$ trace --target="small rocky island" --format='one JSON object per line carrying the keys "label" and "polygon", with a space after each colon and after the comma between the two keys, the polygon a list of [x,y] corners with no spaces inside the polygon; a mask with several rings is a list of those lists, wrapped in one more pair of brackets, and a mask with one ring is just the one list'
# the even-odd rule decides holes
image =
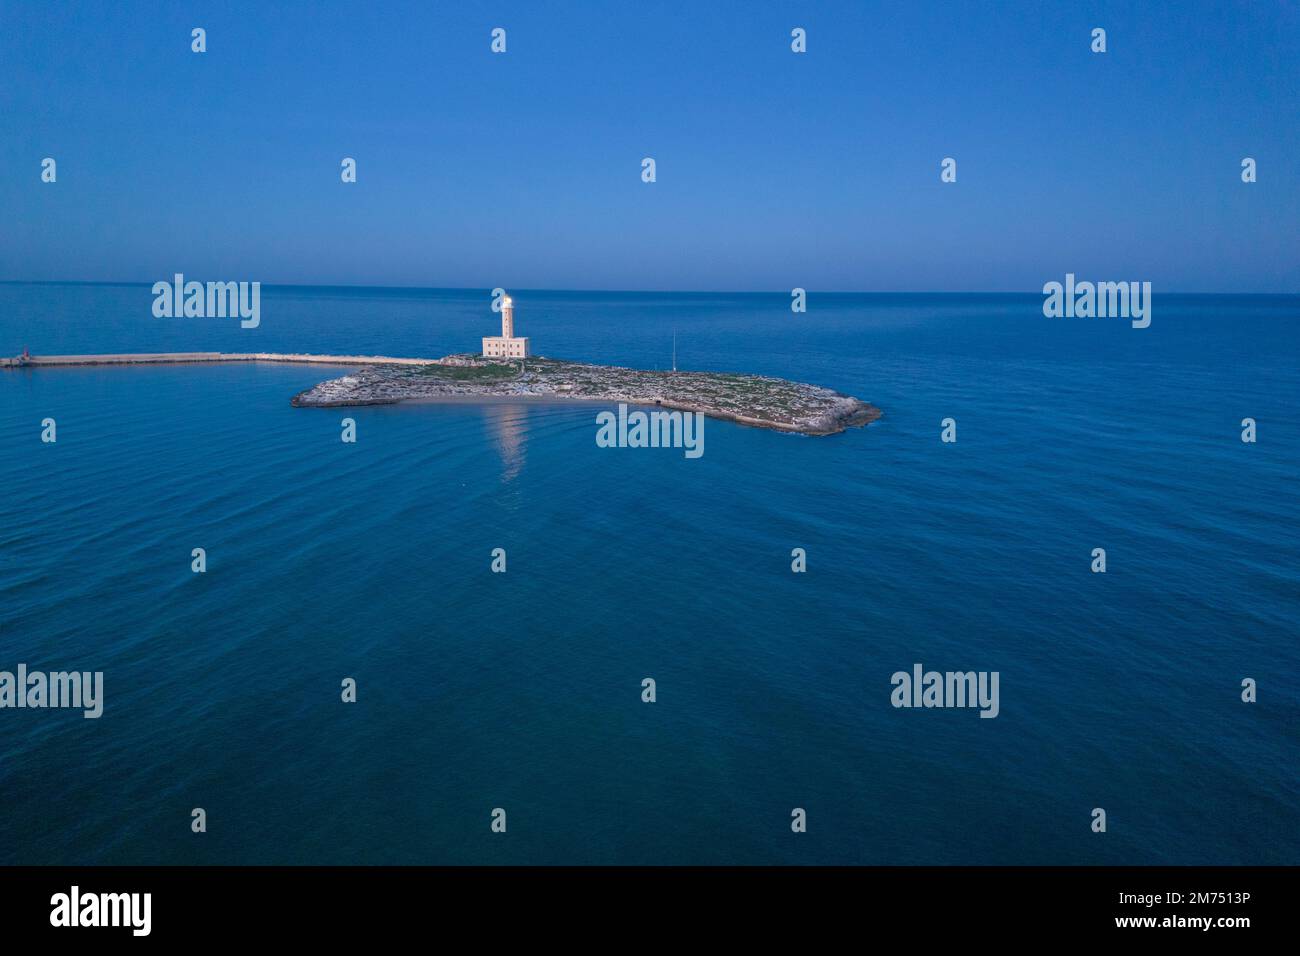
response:
{"label": "small rocky island", "polygon": [[293,406],[324,407],[397,403],[401,401],[496,397],[518,399],[591,400],[680,410],[754,426],[812,435],[828,435],[871,422],[880,416],[880,410],[867,403],[825,388],[765,376],[707,372],[649,371],[580,363],[530,356],[515,359],[462,353],[420,365],[367,365],[342,377],[323,382],[291,398]]}
{"label": "small rocky island", "polygon": [[229,353],[213,352],[32,355],[25,349],[21,355],[0,359],[0,369],[23,371],[63,367],[113,365],[206,364],[258,362],[356,366],[348,375],[321,383],[294,396],[290,403],[301,408],[390,404],[406,401],[471,400],[482,399],[588,401],[666,408],[765,428],[811,435],[827,435],[868,424],[882,415],[875,406],[826,388],[764,376],[711,372],[649,371],[557,360],[533,355],[529,338],[515,335],[512,299],[503,294],[500,303],[502,335],[484,337],[482,354],[466,353],[435,359],[365,355],[329,355],[302,353]]}

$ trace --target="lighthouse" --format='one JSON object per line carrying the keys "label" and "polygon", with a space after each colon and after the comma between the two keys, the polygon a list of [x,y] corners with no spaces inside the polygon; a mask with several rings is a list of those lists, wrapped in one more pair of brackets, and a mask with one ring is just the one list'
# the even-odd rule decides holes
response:
{"label": "lighthouse", "polygon": [[486,337],[482,339],[484,357],[511,358],[523,358],[531,356],[528,337],[518,337],[514,336],[513,313],[513,300],[508,294],[501,299],[501,314],[502,330],[500,336]]}

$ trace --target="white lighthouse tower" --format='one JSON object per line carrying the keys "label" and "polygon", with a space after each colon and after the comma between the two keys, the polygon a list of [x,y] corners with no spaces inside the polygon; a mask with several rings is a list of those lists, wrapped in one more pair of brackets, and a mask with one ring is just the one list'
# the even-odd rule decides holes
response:
{"label": "white lighthouse tower", "polygon": [[508,294],[501,299],[502,332],[500,336],[482,338],[483,352],[484,357],[511,358],[524,358],[531,355],[528,337],[515,337],[513,322],[513,300]]}

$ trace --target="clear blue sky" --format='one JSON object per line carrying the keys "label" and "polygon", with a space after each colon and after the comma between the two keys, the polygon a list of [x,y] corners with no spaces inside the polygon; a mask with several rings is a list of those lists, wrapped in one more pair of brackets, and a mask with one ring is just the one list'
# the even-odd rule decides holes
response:
{"label": "clear blue sky", "polygon": [[[180,271],[193,278],[295,283],[542,288],[725,290],[1033,290],[1071,270],[1082,278],[1147,280],[1167,291],[1300,291],[1300,6],[1290,0],[1231,3],[879,2],[697,2],[345,3],[0,2],[0,280],[156,280]],[[342,157],[358,159],[358,184],[339,182]],[[208,53],[190,53],[191,27],[207,28]],[[808,29],[808,54],[790,52],[792,27]],[[1092,27],[1107,28],[1108,53],[1089,52]],[[958,159],[957,184],[939,182],[940,160]],[[40,183],[40,160],[57,159],[58,183]],[[1242,157],[1258,160],[1258,183],[1240,182]],[[657,159],[658,182],[640,182],[641,157]],[[508,53],[492,55],[489,32],[507,29]]]}

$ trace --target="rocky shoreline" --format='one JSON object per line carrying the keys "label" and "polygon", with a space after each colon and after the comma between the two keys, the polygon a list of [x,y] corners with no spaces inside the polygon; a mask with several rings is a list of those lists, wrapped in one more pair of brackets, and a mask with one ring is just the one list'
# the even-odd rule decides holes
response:
{"label": "rocky shoreline", "polygon": [[604,401],[701,413],[706,416],[752,426],[810,435],[830,435],[875,421],[882,414],[876,406],[825,388],[763,376],[706,372],[658,372],[572,362],[536,357],[509,362],[465,353],[418,365],[369,365],[294,395],[290,402],[297,407],[339,407],[477,397],[490,398]]}

